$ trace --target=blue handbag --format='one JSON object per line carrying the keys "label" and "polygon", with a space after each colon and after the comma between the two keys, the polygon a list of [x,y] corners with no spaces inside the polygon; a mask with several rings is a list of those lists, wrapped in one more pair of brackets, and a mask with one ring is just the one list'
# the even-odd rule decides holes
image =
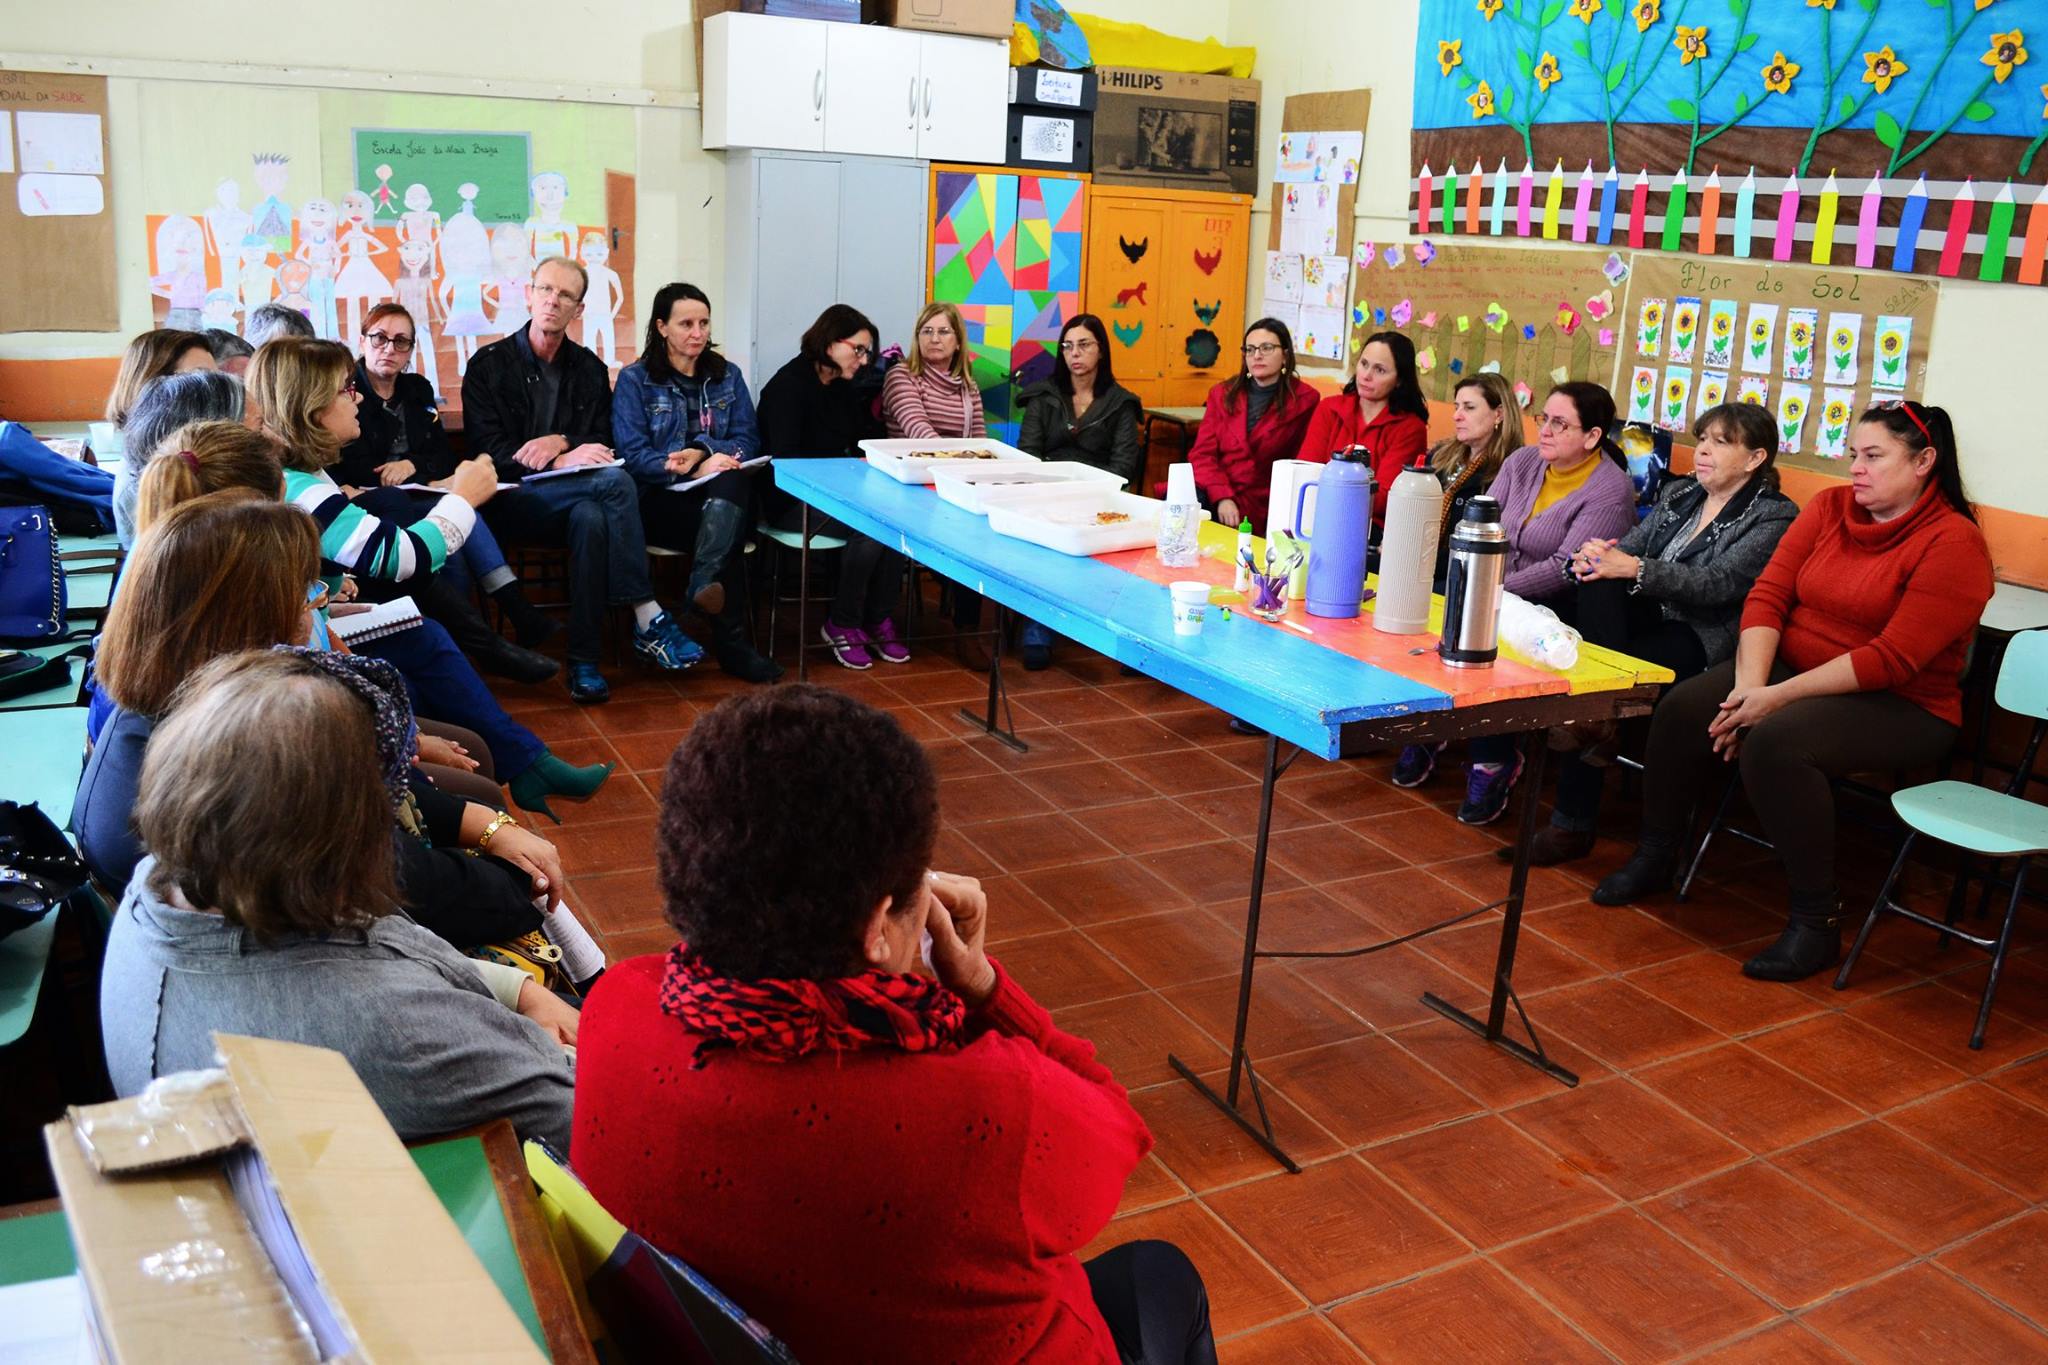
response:
{"label": "blue handbag", "polygon": [[66,596],[64,575],[58,553],[55,530],[49,510],[44,506],[0,507],[0,640],[39,644],[63,638],[66,627]]}

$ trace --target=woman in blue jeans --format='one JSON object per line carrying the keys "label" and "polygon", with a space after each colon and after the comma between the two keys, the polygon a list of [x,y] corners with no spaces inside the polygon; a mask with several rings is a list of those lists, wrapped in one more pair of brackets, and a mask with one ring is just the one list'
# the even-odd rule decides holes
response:
{"label": "woman in blue jeans", "polygon": [[692,283],[671,282],[656,292],[639,358],[620,373],[612,399],[613,448],[641,489],[640,506],[648,544],[675,549],[692,547],[688,597],[712,624],[715,656],[725,672],[752,682],[774,682],[784,670],[754,650],[748,636],[746,607],[735,585],[728,581],[748,531],[753,475],[740,467],[759,453],[760,439],[753,405],[742,369],[712,347],[709,297]]}

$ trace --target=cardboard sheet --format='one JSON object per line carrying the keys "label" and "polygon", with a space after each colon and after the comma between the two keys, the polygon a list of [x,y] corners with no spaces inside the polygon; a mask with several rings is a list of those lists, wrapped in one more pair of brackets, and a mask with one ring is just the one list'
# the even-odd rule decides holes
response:
{"label": "cardboard sheet", "polygon": [[106,78],[0,69],[0,133],[8,133],[11,159],[0,163],[0,313],[0,331],[114,331],[119,325],[107,129]]}

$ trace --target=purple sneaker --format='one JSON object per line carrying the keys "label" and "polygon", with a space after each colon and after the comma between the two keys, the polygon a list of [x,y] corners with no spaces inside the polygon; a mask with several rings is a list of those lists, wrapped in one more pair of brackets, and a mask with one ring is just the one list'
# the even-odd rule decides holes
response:
{"label": "purple sneaker", "polygon": [[874,646],[874,652],[885,662],[893,664],[908,663],[912,655],[900,640],[892,618],[885,617],[865,633],[870,644]]}
{"label": "purple sneaker", "polygon": [[1417,788],[1428,780],[1436,768],[1438,757],[1444,747],[1443,743],[1406,745],[1398,755],[1390,776],[1393,785],[1404,788]]}
{"label": "purple sneaker", "polygon": [[1524,760],[1518,751],[1508,763],[1498,765],[1482,764],[1469,764],[1466,797],[1456,813],[1458,821],[1470,825],[1485,825],[1494,822],[1504,813],[1513,790],[1524,769]]}
{"label": "purple sneaker", "polygon": [[869,641],[865,633],[857,628],[841,628],[828,623],[821,628],[821,636],[831,648],[838,662],[849,669],[864,670],[871,668],[873,660],[867,648]]}

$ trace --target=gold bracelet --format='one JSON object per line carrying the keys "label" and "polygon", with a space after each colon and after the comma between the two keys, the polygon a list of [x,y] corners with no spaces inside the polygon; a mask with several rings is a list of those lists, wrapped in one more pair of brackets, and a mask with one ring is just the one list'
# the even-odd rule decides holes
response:
{"label": "gold bracelet", "polygon": [[489,822],[476,840],[476,847],[480,849],[487,848],[492,837],[505,825],[513,822],[513,818],[508,812],[499,811]]}

